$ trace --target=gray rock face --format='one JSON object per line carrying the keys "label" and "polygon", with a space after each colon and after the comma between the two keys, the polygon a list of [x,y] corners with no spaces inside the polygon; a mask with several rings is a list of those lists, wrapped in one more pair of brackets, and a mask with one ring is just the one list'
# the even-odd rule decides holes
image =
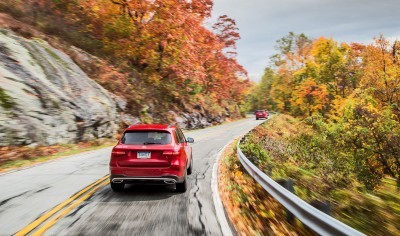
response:
{"label": "gray rock face", "polygon": [[[42,40],[36,39],[30,40],[22,38],[7,30],[0,30],[0,146],[15,145],[28,145],[32,144],[49,145],[57,143],[66,143],[103,137],[111,137],[117,129],[118,117],[116,104],[108,92],[90,78],[64,53],[52,47]],[[125,107],[123,101],[119,101],[118,107]]]}

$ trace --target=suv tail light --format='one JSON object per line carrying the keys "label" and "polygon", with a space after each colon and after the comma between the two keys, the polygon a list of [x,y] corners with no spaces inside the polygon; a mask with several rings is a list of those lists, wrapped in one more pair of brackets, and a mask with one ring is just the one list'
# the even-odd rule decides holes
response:
{"label": "suv tail light", "polygon": [[176,149],[178,150],[163,151],[163,156],[164,156],[170,159],[171,163],[171,169],[178,170],[180,169],[182,165],[181,166],[181,161],[179,157],[181,154],[180,149]]}
{"label": "suv tail light", "polygon": [[117,158],[120,157],[124,156],[126,155],[126,151],[114,148],[111,153],[110,164],[110,166],[116,167],[117,165]]}

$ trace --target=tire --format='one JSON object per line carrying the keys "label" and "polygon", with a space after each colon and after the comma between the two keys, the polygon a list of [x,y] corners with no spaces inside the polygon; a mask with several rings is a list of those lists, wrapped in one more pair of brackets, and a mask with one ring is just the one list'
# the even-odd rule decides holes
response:
{"label": "tire", "polygon": [[111,189],[115,192],[120,192],[124,190],[125,183],[124,185],[124,183],[112,183],[111,181],[110,186],[111,184]]}
{"label": "tire", "polygon": [[256,120],[259,120],[259,118],[256,118]]}
{"label": "tire", "polygon": [[190,175],[192,174],[193,168],[193,157],[191,157],[191,162],[189,168],[187,170],[187,174]]}
{"label": "tire", "polygon": [[182,183],[176,183],[176,191],[182,193],[186,192],[188,186],[187,185],[187,179],[186,174],[184,180]]}

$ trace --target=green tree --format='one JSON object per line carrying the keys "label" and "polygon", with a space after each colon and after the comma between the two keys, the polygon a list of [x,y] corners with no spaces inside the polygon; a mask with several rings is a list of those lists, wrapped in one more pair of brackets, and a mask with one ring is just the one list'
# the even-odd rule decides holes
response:
{"label": "green tree", "polygon": [[271,68],[267,67],[265,70],[260,82],[253,85],[247,103],[249,104],[249,108],[248,109],[253,111],[259,109],[266,109],[275,111],[277,109],[277,105],[271,96],[271,89],[275,79],[275,73]]}

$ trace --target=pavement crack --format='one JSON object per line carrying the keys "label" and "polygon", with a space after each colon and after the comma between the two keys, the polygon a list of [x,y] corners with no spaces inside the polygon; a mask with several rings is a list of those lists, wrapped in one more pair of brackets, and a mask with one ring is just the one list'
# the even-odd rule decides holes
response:
{"label": "pavement crack", "polygon": [[34,193],[38,193],[46,190],[50,188],[51,187],[46,187],[42,188],[34,192]]}
{"label": "pavement crack", "polygon": [[197,174],[195,181],[196,192],[195,190],[194,194],[194,198],[197,203],[197,204],[199,208],[199,221],[201,226],[201,230],[193,230],[194,235],[202,235],[198,233],[200,232],[204,233],[205,231],[205,225],[203,221],[202,220],[201,216],[203,215],[202,208],[203,206],[198,197],[198,193],[200,189],[199,184],[199,179],[197,177],[198,176]]}
{"label": "pavement crack", "polygon": [[79,206],[72,212],[66,216],[66,218],[75,216],[81,209],[85,207],[88,203],[85,202],[83,203]]}
{"label": "pavement crack", "polygon": [[210,165],[207,163],[205,171],[204,171],[201,173],[197,173],[196,177],[196,181],[199,180],[205,179],[206,178],[206,174],[209,169],[210,169]]}
{"label": "pavement crack", "polygon": [[12,197],[6,199],[0,202],[0,206],[2,206],[6,204],[8,202],[14,199],[22,196],[26,194],[27,193],[29,192],[27,191],[25,192],[24,192],[18,195],[16,195]]}
{"label": "pavement crack", "polygon": [[78,216],[80,217],[76,217],[78,218],[72,222],[68,227],[68,228],[72,228],[73,225],[74,227],[75,223],[77,223],[81,218],[81,216]]}

